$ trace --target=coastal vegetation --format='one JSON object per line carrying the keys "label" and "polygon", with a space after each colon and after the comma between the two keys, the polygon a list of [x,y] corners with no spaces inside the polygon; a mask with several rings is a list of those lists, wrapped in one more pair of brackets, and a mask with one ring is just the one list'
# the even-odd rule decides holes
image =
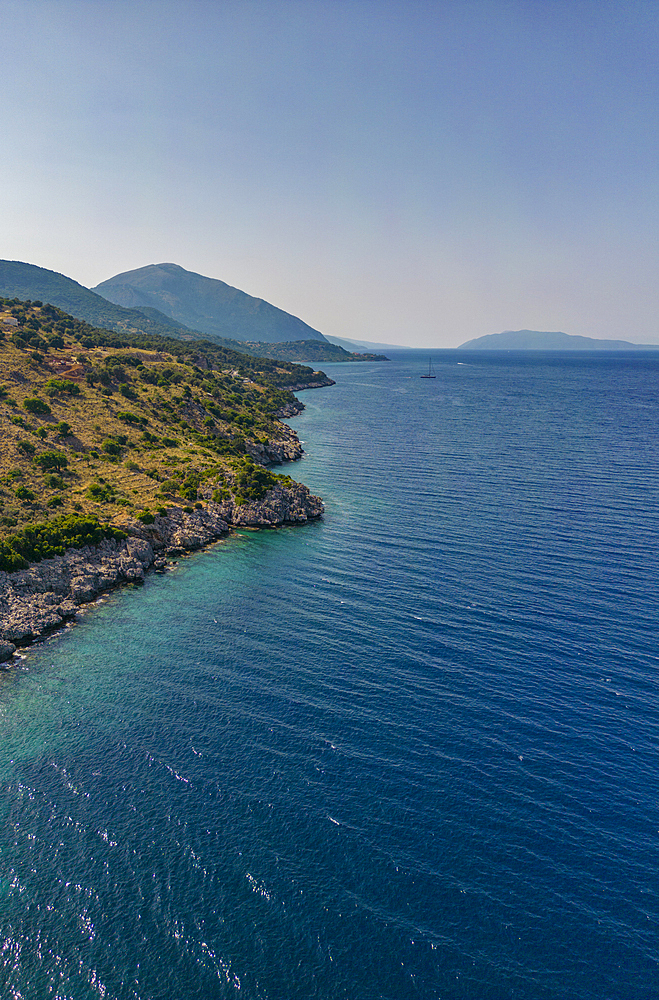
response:
{"label": "coastal vegetation", "polygon": [[228,340],[218,340],[222,345],[254,356],[305,363],[315,362],[333,363],[340,362],[385,361],[389,360],[385,355],[366,352],[362,353],[350,352],[339,345],[324,341],[312,340],[304,340],[288,342],[267,343],[259,342],[239,342]]}
{"label": "coastal vegetation", "polygon": [[293,412],[300,407],[288,386],[332,384],[322,372],[280,360],[249,357],[206,341],[182,341],[157,334],[101,330],[43,302],[0,298],[0,570],[11,571],[41,558],[108,538],[118,538],[130,522],[153,523],[154,514],[175,506],[191,509],[230,499],[238,505],[258,500],[276,484],[293,482],[264,466],[300,454],[296,435],[277,418],[283,409]]}

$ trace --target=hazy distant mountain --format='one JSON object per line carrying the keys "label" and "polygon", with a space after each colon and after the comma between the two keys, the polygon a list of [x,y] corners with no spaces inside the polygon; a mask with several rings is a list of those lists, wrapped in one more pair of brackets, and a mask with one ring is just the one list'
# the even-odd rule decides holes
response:
{"label": "hazy distant mountain", "polygon": [[221,281],[190,272],[175,264],[165,263],[151,265],[119,274],[97,285],[94,291],[120,306],[142,309],[149,307],[156,309],[182,324],[211,336],[243,341],[272,343],[305,340],[325,341],[324,336],[296,317],[260,299],[249,295]]}
{"label": "hazy distant mountain", "polygon": [[545,332],[526,330],[519,330],[487,335],[468,341],[460,345],[460,349],[481,350],[558,350],[563,351],[606,350],[610,351],[627,350],[640,350],[657,349],[657,345],[640,345],[624,341],[596,339],[575,335],[569,335],[563,332]]}
{"label": "hazy distant mountain", "polygon": [[331,335],[326,335],[326,339],[331,343],[339,346],[350,352],[361,351],[365,350],[369,352],[405,349],[402,345],[386,344],[377,342],[373,342],[336,337]]}
{"label": "hazy distant mountain", "polygon": [[94,326],[118,332],[126,331],[147,333],[188,339],[193,334],[186,327],[154,309],[139,310],[123,308],[111,302],[62,274],[24,262],[0,260],[0,297],[49,302],[78,319],[84,320]]}

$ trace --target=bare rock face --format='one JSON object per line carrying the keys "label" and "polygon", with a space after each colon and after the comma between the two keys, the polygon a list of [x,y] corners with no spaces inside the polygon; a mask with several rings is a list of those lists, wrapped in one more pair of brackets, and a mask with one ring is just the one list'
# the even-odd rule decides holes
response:
{"label": "bare rock face", "polygon": [[190,511],[170,507],[166,516],[157,515],[150,526],[132,520],[124,525],[130,536],[123,541],[105,540],[96,546],[68,550],[64,555],[33,564],[27,569],[11,573],[0,572],[0,663],[10,659],[18,644],[26,644],[56,628],[75,616],[80,605],[121,584],[142,582],[147,570],[164,565],[164,554],[175,554],[200,548],[216,540],[229,531],[231,526],[272,527],[288,523],[304,523],[323,514],[323,502],[302,485],[293,484],[272,488],[261,501],[239,506],[233,500],[218,504],[210,501],[206,507]]}
{"label": "bare rock face", "polygon": [[171,554],[196,550],[215,541],[230,530],[226,519],[212,505],[207,507],[188,512],[178,508],[170,508],[165,516],[157,515],[153,524],[146,526],[134,520],[127,529],[149,541],[156,551],[164,551]]}
{"label": "bare rock face", "polygon": [[27,569],[8,574],[0,571],[0,639],[12,643],[25,643],[59,626],[75,615],[78,605],[94,599],[98,594],[122,583],[143,580],[145,571],[152,565],[154,558],[153,549],[148,541],[138,538],[129,538],[124,541],[105,540],[96,546],[68,550],[65,554],[32,565]]}
{"label": "bare rock face", "polygon": [[265,466],[291,461],[296,461],[302,457],[303,451],[296,432],[282,424],[279,430],[279,437],[275,440],[271,440],[265,445],[259,442],[245,441],[245,447],[247,452],[254,461]]}
{"label": "bare rock face", "polygon": [[324,510],[321,498],[312,495],[307,487],[300,484],[288,486],[276,486],[269,491],[261,501],[238,505],[232,500],[210,505],[220,511],[232,525],[248,527],[272,527],[288,523],[303,523],[321,516]]}
{"label": "bare rock face", "polygon": [[304,410],[304,404],[299,400],[295,398],[293,401],[287,403],[276,412],[275,416],[279,419],[284,419],[293,417]]}

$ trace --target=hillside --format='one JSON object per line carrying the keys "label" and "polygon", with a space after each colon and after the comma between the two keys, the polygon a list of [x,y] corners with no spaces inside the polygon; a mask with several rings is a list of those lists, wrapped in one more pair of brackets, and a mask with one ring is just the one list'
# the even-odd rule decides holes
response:
{"label": "hillside", "polygon": [[[128,308],[110,301],[62,274],[22,262],[12,261],[0,261],[0,296],[25,301],[39,301],[52,304],[96,328],[102,328],[124,336],[128,334],[173,337],[183,340],[196,340],[202,335],[148,304],[136,308]],[[384,356],[349,352],[329,342],[319,334],[309,339],[295,339],[284,342],[259,342],[256,338],[258,322],[253,330],[245,313],[247,342],[211,333],[207,334],[216,344],[231,351],[253,356],[307,363],[373,360],[385,360]],[[272,307],[267,307],[284,316],[289,315]],[[287,317],[299,324],[295,317]],[[312,329],[301,324],[308,332]]]}
{"label": "hillside", "polygon": [[301,406],[286,386],[332,385],[324,374],[298,365],[247,357],[206,342],[183,342],[154,335],[115,334],[95,329],[52,306],[1,299],[0,310],[0,569],[12,569],[34,550],[34,524],[50,525],[51,537],[76,545],[75,519],[89,518],[102,531],[120,530],[126,519],[148,521],[171,504],[202,508],[210,499],[238,504],[257,499],[278,482],[290,482],[262,466],[300,457],[301,449],[295,433],[277,419],[279,411],[295,412]]}
{"label": "hillside", "polygon": [[559,332],[547,332],[523,330],[488,335],[467,341],[461,345],[459,349],[478,350],[548,350],[571,351],[607,351],[648,350],[657,349],[655,345],[640,345],[624,341],[596,339]]}
{"label": "hillside", "polygon": [[327,363],[369,361],[384,361],[389,360],[385,355],[370,353],[360,353],[350,352],[333,343],[313,340],[308,340],[277,343],[262,343],[240,342],[229,340],[222,340],[218,339],[218,343],[244,353],[257,357],[283,360],[305,364],[320,362]]}
{"label": "hillside", "polygon": [[9,299],[14,297],[22,301],[33,300],[51,303],[69,314],[94,326],[114,331],[144,333],[181,337],[195,337],[194,333],[181,324],[154,309],[139,311],[118,306],[62,274],[24,262],[0,260],[0,296]]}
{"label": "hillside", "polygon": [[259,298],[255,298],[219,280],[188,271],[175,264],[166,263],[150,265],[119,274],[98,284],[93,290],[118,305],[139,309],[154,308],[189,328],[200,331],[213,338],[219,337],[242,341],[271,343],[304,340],[325,341],[323,335],[296,317]]}

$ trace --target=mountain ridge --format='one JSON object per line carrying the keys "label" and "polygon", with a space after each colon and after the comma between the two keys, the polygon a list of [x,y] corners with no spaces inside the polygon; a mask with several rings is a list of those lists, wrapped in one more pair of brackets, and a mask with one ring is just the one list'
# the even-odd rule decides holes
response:
{"label": "mountain ridge", "polygon": [[136,332],[141,333],[194,338],[195,332],[155,309],[137,310],[119,306],[61,273],[21,261],[0,260],[0,296],[25,301],[41,301],[48,302],[78,319],[83,320],[98,328],[108,329],[114,332]]}
{"label": "mountain ridge", "polygon": [[240,341],[271,343],[311,340],[326,342],[324,335],[300,319],[262,299],[250,295],[220,280],[189,271],[174,263],[160,263],[120,273],[98,284],[92,291],[125,308],[154,308],[187,327],[211,336]]}

